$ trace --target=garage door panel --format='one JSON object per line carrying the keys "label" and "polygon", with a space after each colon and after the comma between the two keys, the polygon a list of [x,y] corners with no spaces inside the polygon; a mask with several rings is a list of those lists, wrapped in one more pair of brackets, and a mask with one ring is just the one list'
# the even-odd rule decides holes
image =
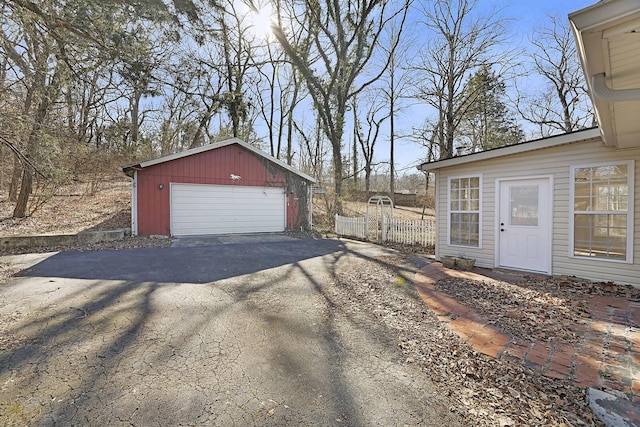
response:
{"label": "garage door panel", "polygon": [[[256,199],[244,200],[240,200],[236,201],[235,205],[236,211],[238,215],[250,215],[252,216],[261,211],[270,211],[279,210],[283,204],[283,200],[272,200],[277,197],[271,197],[269,198]],[[282,199],[282,196],[277,198]]]}
{"label": "garage door panel", "polygon": [[285,198],[284,189],[271,187],[226,186],[216,185],[185,184],[171,183],[171,234],[176,235],[221,234],[258,232],[276,232],[283,231],[285,227]]}

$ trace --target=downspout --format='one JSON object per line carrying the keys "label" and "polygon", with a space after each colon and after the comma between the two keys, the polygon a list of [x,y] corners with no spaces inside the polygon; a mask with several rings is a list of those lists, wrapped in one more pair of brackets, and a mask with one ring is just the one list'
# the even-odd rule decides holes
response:
{"label": "downspout", "polygon": [[592,76],[591,80],[593,93],[596,97],[608,102],[629,101],[640,101],[640,89],[625,89],[615,90],[608,87],[606,83],[606,77],[605,73],[600,73]]}
{"label": "downspout", "polygon": [[[441,246],[439,237],[440,235],[439,231],[440,217],[439,201],[440,193],[439,185],[440,179],[440,173],[434,173],[434,183],[435,187],[434,198],[434,204],[435,226],[435,250],[434,252],[436,260],[440,260],[440,248]],[[428,172],[422,171],[428,173]]]}

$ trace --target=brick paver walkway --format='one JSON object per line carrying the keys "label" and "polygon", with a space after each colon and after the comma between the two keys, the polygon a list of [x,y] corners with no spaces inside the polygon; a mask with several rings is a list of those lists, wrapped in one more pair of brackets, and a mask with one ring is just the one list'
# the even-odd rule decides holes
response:
{"label": "brick paver walkway", "polygon": [[640,303],[617,297],[603,296],[587,296],[591,320],[585,324],[574,323],[573,330],[581,339],[574,345],[543,342],[517,342],[508,334],[497,327],[487,323],[487,319],[472,309],[459,303],[452,297],[435,289],[435,283],[442,278],[455,277],[476,280],[488,280],[492,279],[507,280],[517,279],[516,275],[485,269],[476,268],[472,271],[461,271],[444,268],[440,263],[434,262],[426,266],[416,274],[415,283],[420,295],[429,308],[453,331],[477,351],[493,358],[513,359],[525,364],[541,375],[548,377],[572,381],[580,387],[604,387],[626,393],[634,403],[640,403]]}

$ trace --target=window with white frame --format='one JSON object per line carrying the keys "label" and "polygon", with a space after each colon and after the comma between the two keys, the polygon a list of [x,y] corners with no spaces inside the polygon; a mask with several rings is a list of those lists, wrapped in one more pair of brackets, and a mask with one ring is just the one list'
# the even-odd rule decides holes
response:
{"label": "window with white frame", "polygon": [[454,245],[476,247],[480,247],[480,210],[481,202],[480,181],[480,176],[472,176],[468,177],[458,177],[449,179],[449,241],[450,245]]}
{"label": "window with white frame", "polygon": [[632,161],[592,165],[572,166],[571,171],[573,201],[572,206],[573,237],[571,255],[577,257],[584,257],[623,261],[629,262],[632,258],[633,220],[633,185],[634,165]]}

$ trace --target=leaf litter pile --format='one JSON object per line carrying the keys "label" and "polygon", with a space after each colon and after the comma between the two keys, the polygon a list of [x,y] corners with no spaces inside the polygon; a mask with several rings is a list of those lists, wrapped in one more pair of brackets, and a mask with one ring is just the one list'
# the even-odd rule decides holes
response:
{"label": "leaf litter pile", "polygon": [[563,343],[576,343],[580,338],[574,331],[573,325],[588,323],[591,318],[589,311],[589,299],[591,295],[605,295],[626,297],[632,299],[640,299],[640,290],[630,286],[617,285],[612,283],[596,283],[565,276],[544,278],[525,276],[521,282],[513,283],[497,280],[482,281],[459,279],[444,279],[436,282],[436,289],[453,297],[462,304],[474,309],[486,318],[490,324],[498,326],[513,337],[515,341],[531,341]]}
{"label": "leaf litter pile", "polygon": [[[476,352],[438,320],[422,301],[410,280],[417,268],[411,262],[416,260],[405,255],[367,260],[338,270],[332,300],[343,310],[373,317],[374,321],[383,325],[394,338],[405,363],[416,364],[441,392],[453,403],[450,410],[458,414],[466,425],[483,426],[535,426],[550,425],[563,426],[602,425],[593,415],[586,402],[585,390],[574,386],[571,382],[547,378],[536,374],[527,367],[510,360],[497,360]],[[559,309],[558,319],[568,319],[569,314]],[[493,303],[493,309],[501,305],[501,293]],[[529,297],[532,301],[541,296],[533,291]],[[504,313],[511,309],[507,302]],[[578,305],[574,310],[579,312],[582,308]],[[505,314],[502,320],[511,318]],[[448,283],[449,291],[454,284]],[[462,288],[469,284],[461,282]]]}

